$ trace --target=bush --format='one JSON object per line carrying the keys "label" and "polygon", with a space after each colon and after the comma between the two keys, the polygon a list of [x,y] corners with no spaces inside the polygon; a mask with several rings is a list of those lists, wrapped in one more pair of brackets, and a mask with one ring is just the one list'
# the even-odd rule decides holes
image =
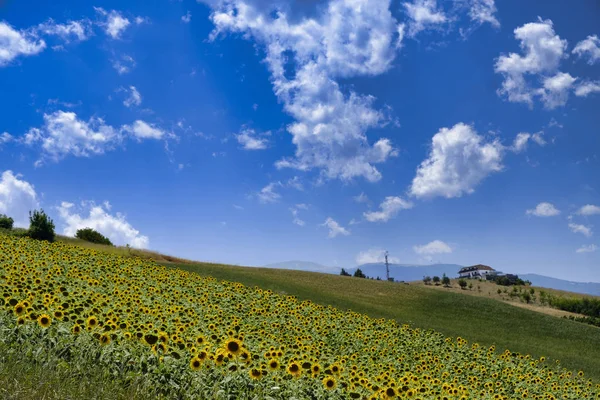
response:
{"label": "bush", "polygon": [[464,290],[467,286],[467,283],[465,279],[459,279],[458,282],[459,286]]}
{"label": "bush", "polygon": [[359,267],[355,272],[353,276],[355,277],[362,278],[366,278],[366,276]]}
{"label": "bush", "polygon": [[55,227],[53,221],[47,216],[43,210],[35,210],[29,213],[30,225],[28,233],[29,237],[39,240],[45,240],[53,243],[55,236],[54,229]]}
{"label": "bush", "polygon": [[340,274],[342,276],[351,276],[351,274],[347,272],[344,268],[342,268]]}
{"label": "bush", "polygon": [[14,220],[10,217],[7,216],[3,214],[0,214],[0,228],[11,230],[13,227]]}
{"label": "bush", "polygon": [[430,276],[425,276],[423,279],[423,281],[425,285],[429,285],[430,284],[432,279],[431,278]]}
{"label": "bush", "polygon": [[444,272],[441,282],[445,288],[450,286],[450,281],[449,276],[448,278]]}
{"label": "bush", "polygon": [[439,276],[434,276],[432,279],[433,283],[437,286],[438,284],[439,286],[440,278]]}
{"label": "bush", "polygon": [[97,231],[91,228],[85,228],[77,230],[75,237],[92,243],[102,244],[112,246],[112,242],[106,237]]}

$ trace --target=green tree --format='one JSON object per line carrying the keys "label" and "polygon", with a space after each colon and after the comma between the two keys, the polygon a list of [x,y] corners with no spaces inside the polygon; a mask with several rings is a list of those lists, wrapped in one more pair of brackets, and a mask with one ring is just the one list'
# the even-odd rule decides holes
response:
{"label": "green tree", "polygon": [[465,279],[459,279],[458,282],[459,286],[464,290],[467,286],[467,283]]}
{"label": "green tree", "polygon": [[448,278],[444,272],[441,282],[445,288],[450,286],[450,281],[449,276]]}
{"label": "green tree", "polygon": [[106,237],[97,231],[91,228],[85,228],[77,230],[75,237],[86,241],[94,243],[107,245],[112,246],[112,242]]}
{"label": "green tree", "polygon": [[423,279],[423,281],[425,285],[429,285],[432,279],[430,276],[425,276]]}
{"label": "green tree", "polygon": [[39,240],[45,240],[51,242],[53,242],[55,238],[55,231],[54,233],[55,226],[53,222],[42,209],[40,210],[35,210],[29,213],[30,224],[28,233],[29,237]]}
{"label": "green tree", "polygon": [[14,220],[6,215],[2,214],[0,214],[0,228],[11,230],[13,228]]}
{"label": "green tree", "polygon": [[342,268],[340,274],[342,276],[351,276],[351,274],[347,272],[344,268]]}
{"label": "green tree", "polygon": [[362,272],[363,271],[359,268],[358,267],[353,276],[355,277],[362,278],[366,278],[366,275]]}
{"label": "green tree", "polygon": [[438,276],[434,276],[432,279],[433,283],[437,286],[439,285],[440,281],[440,277]]}

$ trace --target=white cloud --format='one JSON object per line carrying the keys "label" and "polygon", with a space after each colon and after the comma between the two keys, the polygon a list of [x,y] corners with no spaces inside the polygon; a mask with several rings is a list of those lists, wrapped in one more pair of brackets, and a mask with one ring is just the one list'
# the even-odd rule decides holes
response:
{"label": "white cloud", "polygon": [[598,248],[595,244],[591,244],[589,245],[584,245],[577,249],[576,252],[577,253],[588,253],[595,252]]}
{"label": "white cloud", "polygon": [[538,144],[538,145],[543,146],[547,143],[546,142],[543,137],[544,132],[542,131],[541,131],[532,135],[531,140],[532,140]]}
{"label": "white cloud", "polygon": [[[378,248],[372,248],[365,251],[360,252],[356,257],[356,264],[360,265],[372,263],[383,263],[385,260],[385,250]],[[393,264],[394,263],[398,263],[401,261],[395,257],[388,256],[388,262]]]}
{"label": "white cloud", "polygon": [[463,123],[459,123],[451,128],[442,128],[432,139],[432,146],[429,156],[420,165],[410,188],[411,195],[418,197],[431,197],[442,196],[447,198],[460,197],[465,193],[470,194],[474,192],[474,188],[485,178],[492,173],[501,171],[503,167],[501,163],[503,155],[503,146],[496,140],[486,143],[482,137],[470,126]]}
{"label": "white cloud", "polygon": [[335,238],[336,236],[341,235],[346,236],[350,234],[350,231],[349,231],[345,228],[341,226],[334,220],[330,217],[328,217],[324,223],[320,226],[325,226],[329,228],[329,232],[328,237],[331,238]]}
{"label": "white cloud", "polygon": [[187,15],[182,16],[181,19],[182,22],[187,24],[188,23],[191,21],[191,16],[192,16],[190,11],[188,10],[186,14]]}
{"label": "white cloud", "polygon": [[82,202],[82,208],[89,208],[89,215],[81,215],[75,212],[73,203],[62,202],[58,209],[59,215],[65,225],[63,232],[65,235],[74,236],[78,229],[89,228],[96,230],[110,239],[116,245],[129,245],[136,248],[148,248],[149,244],[149,240],[147,236],[141,235],[139,231],[134,228],[127,221],[125,216],[119,213],[115,215],[109,214],[103,206],[96,205],[92,202]]}
{"label": "white cloud", "polygon": [[135,86],[131,86],[130,85],[129,90],[125,89],[122,89],[128,92],[128,96],[123,102],[123,103],[126,107],[130,107],[134,105],[139,106],[142,102],[142,97],[138,90],[137,90]]}
{"label": "white cloud", "polygon": [[48,35],[52,35],[57,36],[64,40],[67,43],[74,39],[78,41],[83,41],[89,38],[93,34],[90,20],[85,19],[78,21],[69,21],[65,24],[56,23],[52,18],[45,22],[38,25],[35,29],[35,31]]}
{"label": "white cloud", "polygon": [[44,40],[38,38],[31,33],[23,31],[17,31],[10,25],[4,22],[0,22],[0,67],[7,65],[16,58],[20,56],[28,56],[37,54],[44,50],[46,46]]}
{"label": "white cloud", "polygon": [[521,152],[526,149],[529,138],[530,140],[531,134],[527,133],[518,133],[514,140],[512,147],[513,151],[518,153]]}
{"label": "white cloud", "polygon": [[[498,90],[498,94],[506,97],[509,101],[526,103],[532,106],[535,95],[540,95],[547,108],[553,108],[564,104],[566,95],[575,78],[557,71],[561,61],[566,55],[567,41],[560,38],[554,31],[552,21],[539,18],[538,22],[528,23],[514,30],[515,38],[519,40],[523,55],[512,53],[498,57],[495,64],[495,72],[504,75],[503,87]],[[534,75],[543,80],[543,87],[538,89],[532,89],[526,79],[526,75]]]}
{"label": "white cloud", "polygon": [[167,132],[159,128],[154,125],[141,120],[137,120],[131,125],[123,125],[122,130],[129,133],[135,137],[139,139],[160,139],[167,135]]}
{"label": "white cloud", "polygon": [[572,232],[577,233],[581,233],[585,236],[588,237],[592,236],[593,233],[591,227],[582,224],[578,224],[571,222],[569,222],[568,226]]}
{"label": "white cloud", "polygon": [[446,23],[448,19],[442,10],[438,8],[436,0],[414,0],[414,3],[403,3],[407,15],[409,19],[408,34],[410,37],[414,37],[419,32],[429,28],[435,28],[440,25]]}
{"label": "white cloud", "polygon": [[595,93],[600,93],[600,81],[584,81],[582,82],[576,86],[575,91],[575,95],[579,97],[586,97],[590,94]]}
{"label": "white cloud", "polygon": [[109,13],[102,8],[98,7],[93,7],[101,16],[105,17],[105,21],[98,23],[104,29],[106,33],[114,39],[119,39],[121,35],[127,28],[131,24],[128,18],[123,17],[121,13],[115,10],[111,10]]}
{"label": "white cloud", "polygon": [[256,193],[258,198],[261,203],[272,203],[278,201],[281,197],[281,195],[275,191],[276,187],[281,186],[281,182],[271,182],[266,186],[262,188],[260,192]]}
{"label": "white cloud", "polygon": [[212,39],[225,32],[244,33],[246,38],[253,38],[266,48],[266,63],[270,71],[274,92],[284,105],[284,110],[296,120],[287,127],[296,149],[294,157],[282,159],[275,164],[279,168],[295,168],[301,170],[320,169],[324,178],[348,180],[357,177],[363,177],[370,181],[378,181],[382,175],[372,164],[383,162],[396,153],[387,140],[382,139],[372,146],[365,135],[368,129],[381,126],[388,120],[386,114],[373,108],[374,97],[357,94],[350,89],[348,94],[343,93],[336,79],[381,74],[390,68],[396,53],[397,22],[389,10],[390,0],[332,0],[320,14],[313,17],[295,18],[288,12],[289,6],[284,2],[277,4],[251,3],[244,0],[214,3],[211,19],[215,25]]}
{"label": "white cloud", "polygon": [[6,170],[0,176],[0,214],[5,214],[12,218],[15,226],[28,228],[29,224],[29,212],[39,207],[37,195],[33,185],[22,179],[22,175],[15,174],[10,170]]}
{"label": "white cloud", "polygon": [[588,204],[583,206],[577,211],[577,214],[587,216],[596,215],[600,215],[600,207],[595,205]]}
{"label": "white cloud", "polygon": [[358,195],[353,197],[354,201],[355,201],[358,203],[367,203],[369,202],[369,198],[368,197],[364,192],[362,192]]}
{"label": "white cloud", "polygon": [[7,132],[2,132],[4,133],[0,134],[0,145],[6,143],[10,142],[10,141],[14,140],[14,137]]}
{"label": "white cloud", "polygon": [[303,191],[304,189],[303,185],[298,176],[294,176],[293,178],[288,179],[287,183],[286,184],[287,187],[290,187],[300,191]]}
{"label": "white cloud", "polygon": [[303,226],[305,225],[305,221],[301,220],[298,215],[299,214],[299,210],[307,210],[308,206],[304,204],[296,204],[296,205],[290,208],[289,210],[291,211],[293,218],[292,222],[297,225],[299,226]]}
{"label": "white cloud", "polygon": [[494,0],[471,0],[470,5],[470,9],[468,13],[471,20],[481,25],[485,23],[490,23],[493,27],[498,28],[500,27],[500,23],[494,15],[497,11]]}
{"label": "white cloud", "polygon": [[586,39],[579,42],[577,44],[573,50],[572,53],[577,55],[578,57],[582,58],[587,56],[588,60],[588,64],[592,65],[599,61],[600,61],[600,38],[596,35],[589,35]]}
{"label": "white cloud", "polygon": [[533,215],[539,217],[548,217],[560,215],[560,211],[552,204],[547,202],[540,202],[534,209],[530,209],[526,210],[526,215]]}
{"label": "white cloud", "polygon": [[448,253],[452,253],[452,249],[449,245],[442,241],[438,240],[436,240],[424,245],[419,245],[413,246],[413,250],[420,255],[426,255]]}
{"label": "white cloud", "polygon": [[366,219],[370,222],[386,222],[395,216],[400,210],[413,208],[413,204],[409,201],[405,200],[400,197],[394,196],[387,196],[384,200],[380,205],[380,211],[364,212],[363,214]]}
{"label": "white cloud", "polygon": [[[62,159],[65,155],[71,154],[77,157],[85,157],[96,154],[101,154],[110,149],[121,139],[120,135],[112,126],[105,124],[104,119],[92,117],[87,122],[79,119],[74,112],[57,111],[51,114],[44,114],[44,125],[40,128],[31,128],[25,136],[24,141],[29,146],[40,142],[44,156],[48,156],[55,161]],[[38,163],[42,162],[41,158]]]}
{"label": "white cloud", "polygon": [[[268,146],[268,140],[263,137],[257,137],[258,135],[254,129],[246,128],[242,128],[239,134],[235,135],[238,142],[242,145],[245,150],[265,150]],[[270,135],[270,131],[262,134],[265,135]]]}
{"label": "white cloud", "polygon": [[129,72],[136,66],[136,62],[135,61],[131,56],[127,55],[123,55],[120,59],[114,60],[113,59],[112,64],[113,68],[117,71],[120,76]]}

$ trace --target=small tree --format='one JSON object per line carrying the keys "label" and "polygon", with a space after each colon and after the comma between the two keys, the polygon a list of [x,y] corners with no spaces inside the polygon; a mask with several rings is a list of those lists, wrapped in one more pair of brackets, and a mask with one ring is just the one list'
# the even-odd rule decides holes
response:
{"label": "small tree", "polygon": [[441,282],[445,288],[450,286],[450,280],[446,275],[444,272]]}
{"label": "small tree", "polygon": [[528,304],[531,302],[532,298],[530,294],[531,293],[525,292],[522,295],[523,300]]}
{"label": "small tree", "polygon": [[467,287],[467,283],[465,279],[460,279],[459,278],[458,283],[462,290],[463,290]]}
{"label": "small tree", "polygon": [[355,277],[362,278],[366,278],[366,275],[362,272],[360,268],[357,268],[357,269],[354,274],[353,276]]}
{"label": "small tree", "polygon": [[342,276],[351,276],[351,274],[347,272],[344,268],[342,268],[340,274]]}
{"label": "small tree", "polygon": [[31,238],[39,240],[45,240],[53,243],[55,236],[54,229],[55,227],[53,222],[46,214],[43,210],[35,210],[29,213],[30,225],[28,233]]}
{"label": "small tree", "polygon": [[77,230],[75,237],[92,243],[102,244],[112,246],[112,242],[106,237],[97,231],[91,228],[85,228]]}
{"label": "small tree", "polygon": [[468,286],[469,290],[472,290],[473,286],[472,282],[469,282]]}
{"label": "small tree", "polygon": [[0,228],[11,230],[13,228],[14,220],[6,215],[2,214],[0,214]]}
{"label": "small tree", "polygon": [[439,285],[440,281],[440,277],[438,276],[434,276],[432,279],[433,283],[437,286]]}
{"label": "small tree", "polygon": [[425,276],[423,279],[423,281],[425,285],[429,285],[431,281],[432,280],[430,276]]}

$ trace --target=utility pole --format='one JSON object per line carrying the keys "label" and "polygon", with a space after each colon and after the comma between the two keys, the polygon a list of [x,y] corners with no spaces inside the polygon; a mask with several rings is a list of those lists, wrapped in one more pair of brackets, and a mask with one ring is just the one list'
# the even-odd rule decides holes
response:
{"label": "utility pole", "polygon": [[390,280],[389,271],[388,253],[388,252],[386,249],[385,254],[385,258],[386,272],[386,276],[388,282]]}

